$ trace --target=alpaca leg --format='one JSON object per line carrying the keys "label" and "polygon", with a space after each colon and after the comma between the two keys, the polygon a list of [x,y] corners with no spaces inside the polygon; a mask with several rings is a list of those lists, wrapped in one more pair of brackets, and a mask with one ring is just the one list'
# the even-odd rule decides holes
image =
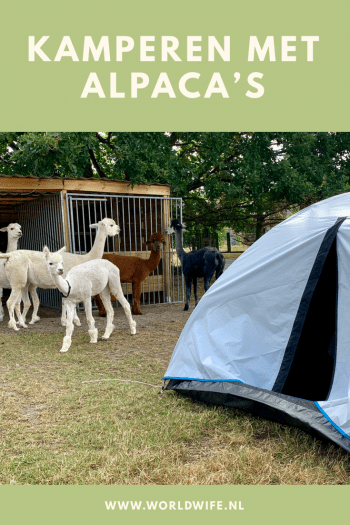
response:
{"label": "alpaca leg", "polygon": [[21,301],[23,300],[23,296],[22,293],[19,297],[19,298],[14,306],[14,310],[16,314],[17,318],[17,322],[16,324],[22,327],[26,328],[29,327],[25,324],[25,320],[21,312]]}
{"label": "alpaca leg", "polygon": [[[63,326],[67,326],[67,314],[66,301],[63,297],[62,300],[62,306],[61,321],[61,325]],[[79,318],[77,315],[76,304],[74,307],[73,321],[76,326],[81,326],[81,323]]]}
{"label": "alpaca leg", "polygon": [[192,278],[188,276],[186,278],[185,276],[186,290],[186,301],[185,305],[184,310],[185,311],[189,310],[189,304],[191,292]]}
{"label": "alpaca leg", "polygon": [[128,302],[125,298],[123,294],[122,288],[119,279],[119,275],[118,279],[110,277],[109,282],[109,287],[111,291],[118,301],[123,308],[129,323],[131,334],[132,335],[136,334],[136,323],[133,319],[131,314],[131,310],[130,306]]}
{"label": "alpaca leg", "polygon": [[193,284],[195,300],[195,305],[196,307],[198,303],[197,286],[197,277],[194,277],[193,280]]}
{"label": "alpaca leg", "polygon": [[[14,286],[12,288],[10,296],[7,301],[7,306],[10,318],[8,323],[8,327],[13,329],[17,331],[20,329],[17,327],[14,315],[14,310],[17,302],[20,301],[21,297],[22,289],[18,287]],[[21,314],[20,317],[21,319]]]}
{"label": "alpaca leg", "polygon": [[209,289],[210,285],[210,282],[213,274],[212,272],[209,276],[208,273],[204,278],[204,286],[205,292]]}
{"label": "alpaca leg", "polygon": [[142,315],[142,313],[140,309],[140,305],[141,287],[141,282],[137,281],[132,283],[133,299],[133,305],[131,310],[133,315]]}
{"label": "alpaca leg", "polygon": [[29,324],[33,324],[39,321],[40,317],[37,315],[40,304],[40,302],[36,289],[35,285],[30,285],[29,287],[29,291],[32,299],[33,305],[33,312],[31,320]]}
{"label": "alpaca leg", "polygon": [[27,313],[31,305],[31,303],[28,292],[28,285],[26,285],[22,291],[21,298],[23,302],[23,311],[21,315],[20,310],[20,304],[21,300],[19,300],[17,304],[15,306],[16,313],[18,318],[18,324],[23,327],[28,327],[25,325],[25,321]]}
{"label": "alpaca leg", "polygon": [[60,353],[63,353],[68,351],[71,345],[72,336],[74,329],[73,319],[74,315],[74,311],[75,305],[72,303],[67,302],[65,310],[67,315],[67,319],[66,334],[63,340],[63,344]]}
{"label": "alpaca leg", "polygon": [[110,336],[115,327],[113,324],[114,313],[110,298],[110,292],[108,286],[100,293],[100,296],[105,310],[107,315],[107,322],[105,332],[103,336],[102,337],[103,340],[107,340]]}
{"label": "alpaca leg", "polygon": [[106,311],[105,311],[103,303],[101,299],[100,295],[97,295],[93,297],[97,305],[99,312],[99,316],[105,317],[106,315]]}
{"label": "alpaca leg", "polygon": [[90,343],[97,343],[98,334],[98,330],[95,327],[95,323],[94,319],[92,315],[92,309],[91,298],[88,298],[84,303],[86,317],[88,325],[88,332],[90,336]]}
{"label": "alpaca leg", "polygon": [[61,325],[63,326],[67,326],[67,311],[66,302],[64,298],[62,296],[62,300],[61,307],[62,308],[61,315]]}
{"label": "alpaca leg", "polygon": [[77,310],[75,305],[74,312],[74,324],[77,326],[81,326],[81,323],[79,318],[77,314]]}

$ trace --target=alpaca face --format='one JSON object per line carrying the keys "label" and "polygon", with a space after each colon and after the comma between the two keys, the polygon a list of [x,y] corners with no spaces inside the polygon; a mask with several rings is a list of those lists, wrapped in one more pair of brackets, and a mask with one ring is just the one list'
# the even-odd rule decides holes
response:
{"label": "alpaca face", "polygon": [[154,251],[158,252],[161,251],[162,246],[165,242],[163,235],[157,232],[150,236],[150,241],[151,247]]}
{"label": "alpaca face", "polygon": [[165,229],[166,233],[170,234],[174,234],[178,231],[179,232],[184,229],[188,229],[187,228],[183,222],[182,224],[178,218],[172,220],[170,226]]}
{"label": "alpaca face", "polygon": [[51,274],[62,275],[63,275],[64,271],[62,254],[65,249],[65,247],[60,250],[57,252],[51,253],[47,247],[45,246],[43,250],[44,257],[46,261],[48,269]]}
{"label": "alpaca face", "polygon": [[120,233],[120,228],[115,222],[113,219],[105,218],[97,223],[89,225],[90,228],[97,228],[101,230],[108,236],[114,236]]}
{"label": "alpaca face", "polygon": [[8,239],[11,240],[17,240],[22,237],[21,225],[17,223],[10,223],[8,226],[0,229],[1,232],[7,232],[8,234]]}

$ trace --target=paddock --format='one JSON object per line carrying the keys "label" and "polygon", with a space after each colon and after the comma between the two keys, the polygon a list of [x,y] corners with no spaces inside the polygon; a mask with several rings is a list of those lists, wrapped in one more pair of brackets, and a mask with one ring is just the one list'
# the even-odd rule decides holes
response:
{"label": "paddock", "polygon": [[[89,224],[97,222],[105,217],[113,218],[122,230],[116,238],[106,240],[105,253],[116,253],[127,256],[135,255],[144,258],[149,258],[150,252],[146,243],[150,235],[156,231],[163,233],[170,220],[177,217],[182,218],[182,199],[170,197],[170,186],[160,184],[131,186],[127,181],[113,181],[106,179],[94,179],[44,178],[0,175],[0,228],[11,222],[18,222],[22,227],[23,236],[19,242],[19,249],[42,250],[44,245],[48,245],[51,251],[57,250],[64,245],[73,253],[83,254],[90,250],[93,244],[96,231],[89,229]],[[183,279],[176,276],[181,274],[172,239],[165,235],[166,242],[159,267],[142,283],[141,305],[174,304],[183,301]],[[38,289],[41,306],[60,309],[61,296],[57,290],[42,290]],[[125,283],[123,287],[124,295],[132,302],[131,284]],[[0,251],[6,251],[6,234],[0,235]]]}

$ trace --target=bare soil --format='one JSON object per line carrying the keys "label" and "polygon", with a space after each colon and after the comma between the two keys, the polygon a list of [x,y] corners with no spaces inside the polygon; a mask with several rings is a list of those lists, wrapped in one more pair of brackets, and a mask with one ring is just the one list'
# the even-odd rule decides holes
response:
{"label": "bare soil", "polygon": [[[106,324],[106,318],[100,317],[97,311],[93,313],[98,334],[98,344],[94,345],[89,345],[88,327],[84,311],[78,311],[78,316],[81,322],[81,327],[75,326],[72,340],[72,344],[69,352],[75,351],[79,338],[78,333],[83,332],[87,350],[91,350],[91,346],[96,347],[96,351],[116,352],[116,343],[118,347],[126,345],[122,353],[132,354],[138,352],[145,352],[148,357],[154,357],[162,362],[165,372],[180,334],[193,310],[194,304],[190,306],[190,311],[183,311],[184,303],[142,306],[142,315],[132,316],[137,324],[137,334],[131,338],[128,322],[123,310],[120,306],[114,309],[114,321],[115,329],[108,341],[101,340]],[[28,328],[21,328],[17,331],[8,328],[8,314],[5,306],[5,318],[0,324],[0,335],[11,335],[11,345],[15,345],[16,337],[33,334],[61,334],[63,339],[66,330],[61,324],[61,312],[55,309],[40,307],[38,314],[41,320],[33,325],[27,324]],[[31,317],[31,309],[26,320],[28,324]],[[59,342],[55,350],[59,351],[61,346]]]}
{"label": "bare soil", "polygon": [[[183,311],[184,305],[182,302],[177,304],[161,305],[150,305],[142,306],[142,315],[134,315],[133,317],[137,324],[138,331],[143,328],[148,328],[150,323],[154,322],[167,324],[174,321],[186,322],[193,308],[188,312]],[[40,307],[38,314],[41,320],[33,325],[29,324],[32,310],[29,311],[26,321],[28,328],[22,328],[17,332],[7,326],[9,318],[5,307],[5,314],[0,331],[4,334],[15,334],[20,332],[31,333],[49,333],[64,332],[65,328],[61,324],[61,311],[50,308]],[[119,329],[124,329],[128,327],[128,323],[123,310],[120,306],[114,309],[114,325]],[[106,318],[99,316],[98,312],[93,312],[93,316],[95,320],[96,326],[101,336],[106,326]],[[75,326],[74,331],[87,331],[87,325],[84,311],[78,311],[78,316],[80,319],[82,326]]]}

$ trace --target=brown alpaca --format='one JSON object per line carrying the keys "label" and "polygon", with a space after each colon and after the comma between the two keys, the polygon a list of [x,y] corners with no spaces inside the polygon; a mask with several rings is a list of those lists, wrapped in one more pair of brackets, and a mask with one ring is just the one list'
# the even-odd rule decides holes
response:
{"label": "brown alpaca", "polygon": [[[120,271],[120,279],[122,283],[132,283],[133,303],[132,310],[132,314],[137,315],[142,315],[140,307],[141,283],[149,276],[151,272],[155,270],[159,264],[161,256],[161,248],[165,241],[161,233],[156,232],[150,236],[149,241],[145,243],[151,245],[151,253],[149,259],[142,259],[141,257],[131,256],[123,256],[115,254],[104,254],[102,259],[107,259],[118,267]],[[102,301],[98,295],[94,297],[94,298],[98,306],[100,316],[105,316],[106,314]],[[117,300],[112,295],[111,300],[115,302]]]}

